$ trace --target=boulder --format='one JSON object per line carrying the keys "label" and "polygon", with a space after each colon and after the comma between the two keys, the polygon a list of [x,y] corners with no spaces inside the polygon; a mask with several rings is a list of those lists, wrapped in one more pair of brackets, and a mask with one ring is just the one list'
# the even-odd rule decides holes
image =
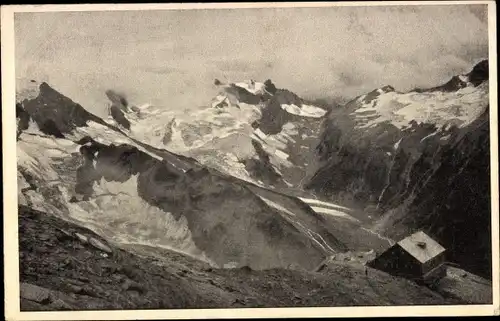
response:
{"label": "boulder", "polygon": [[79,233],[75,233],[75,237],[80,241],[85,244],[89,242],[89,241],[88,237]]}
{"label": "boulder", "polygon": [[94,238],[90,238],[89,241],[90,244],[96,248],[100,250],[109,254],[113,253],[112,252],[112,251],[108,246],[104,244],[100,241]]}
{"label": "boulder", "polygon": [[72,310],[74,309],[72,306],[60,299],[57,299],[50,303],[50,307],[56,310]]}
{"label": "boulder", "polygon": [[50,292],[48,289],[31,284],[27,283],[21,283],[20,286],[20,294],[21,298],[42,304],[47,304],[51,301]]}

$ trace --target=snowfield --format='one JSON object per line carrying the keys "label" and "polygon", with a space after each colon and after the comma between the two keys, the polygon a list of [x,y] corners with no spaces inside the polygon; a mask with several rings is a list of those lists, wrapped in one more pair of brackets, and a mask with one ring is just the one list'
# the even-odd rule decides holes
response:
{"label": "snowfield", "polygon": [[259,82],[247,81],[245,82],[239,82],[234,84],[237,86],[245,89],[248,91],[253,94],[262,94],[266,92],[264,83]]}
{"label": "snowfield", "polygon": [[312,209],[316,212],[320,214],[326,214],[335,216],[343,218],[357,222],[361,222],[359,220],[346,213],[336,210],[330,208],[326,208],[315,206],[311,206]]}
{"label": "snowfield", "polygon": [[87,127],[80,127],[75,130],[70,137],[73,140],[78,140],[86,136],[90,136],[96,141],[105,145],[118,144],[127,144],[135,147],[141,151],[159,160],[163,159],[162,157],[145,149],[126,136],[101,124],[91,121],[87,125]]}
{"label": "snowfield", "polygon": [[[285,169],[294,167],[288,150],[290,144],[295,144],[299,132],[296,124],[289,122],[285,124],[279,133],[272,135],[267,135],[259,128],[253,128],[252,124],[261,118],[265,103],[250,104],[240,101],[233,91],[234,85],[255,95],[269,94],[262,82],[245,81],[219,87],[219,92],[207,106],[192,110],[188,113],[181,113],[174,108],[153,106],[149,104],[139,104],[138,113],[131,111],[125,114],[131,125],[130,131],[123,129],[130,137],[157,148],[164,149],[196,159],[203,164],[217,169],[244,180],[257,184],[259,180],[246,170],[244,162],[252,159],[260,161],[260,156],[251,141],[256,140],[269,158],[270,166],[279,176]],[[299,107],[292,104],[282,104],[281,108],[292,115],[308,118],[320,118],[327,112],[323,109],[310,105],[304,104]],[[110,118],[108,122],[119,127],[114,120]],[[302,133],[303,139],[308,138]]]}
{"label": "snowfield", "polygon": [[[90,201],[70,202],[76,195],[74,191],[76,168],[81,163],[78,144],[66,139],[23,133],[17,144],[18,167],[26,175],[18,174],[19,203],[41,211],[53,213],[60,217],[80,224],[119,244],[138,244],[163,247],[187,254],[212,263],[194,244],[185,218],[175,219],[172,215],[146,203],[137,193],[137,175],[124,182],[109,182],[102,178],[93,185],[94,195]],[[73,135],[74,139],[89,135],[104,144],[121,142],[133,145],[126,137],[99,124],[94,123],[87,127],[78,128]],[[25,190],[31,188],[24,175],[29,176],[43,186],[54,186],[50,191],[43,187],[36,190]],[[149,153],[153,157],[161,160],[159,156]],[[70,163],[74,163],[72,169]]]}
{"label": "snowfield", "polygon": [[342,210],[347,211],[351,210],[349,208],[345,207],[335,204],[322,201],[315,199],[307,198],[303,197],[299,197],[302,201],[310,205],[319,206],[328,208],[332,208]]}
{"label": "snowfield", "polygon": [[306,105],[304,104],[300,107],[297,106],[292,104],[282,104],[281,107],[285,110],[291,114],[292,114],[305,117],[310,117],[319,118],[325,115],[326,111],[323,109],[310,105]]}
{"label": "snowfield", "polygon": [[376,99],[367,99],[367,95],[360,96],[356,102],[359,106],[352,113],[358,123],[357,128],[363,129],[373,127],[384,122],[388,122],[400,129],[408,126],[410,121],[414,120],[418,123],[431,123],[439,127],[454,123],[460,127],[466,126],[476,119],[487,108],[488,102],[488,80],[477,87],[471,85],[451,92],[436,91],[432,92],[417,92],[399,93],[394,91],[386,92],[382,91]]}

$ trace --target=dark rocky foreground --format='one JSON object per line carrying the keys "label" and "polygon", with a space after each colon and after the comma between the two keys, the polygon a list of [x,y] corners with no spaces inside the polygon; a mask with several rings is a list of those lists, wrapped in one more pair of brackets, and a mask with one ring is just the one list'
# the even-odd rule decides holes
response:
{"label": "dark rocky foreground", "polygon": [[318,272],[298,270],[275,269],[255,271],[247,267],[232,269],[215,269],[206,264],[169,250],[129,244],[126,249],[114,246],[90,231],[45,213],[22,207],[19,210],[21,305],[21,311],[110,309],[163,309],[196,308],[334,306],[432,304],[460,304],[469,302],[456,297],[449,288],[457,289],[457,283],[447,283],[448,291],[441,294],[406,280],[392,277],[384,273],[370,269],[366,277],[362,265],[348,262],[331,262]]}

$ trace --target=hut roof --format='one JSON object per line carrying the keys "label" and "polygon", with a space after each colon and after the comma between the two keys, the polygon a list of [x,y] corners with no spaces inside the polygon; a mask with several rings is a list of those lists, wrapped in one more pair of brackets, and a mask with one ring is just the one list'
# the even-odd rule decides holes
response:
{"label": "hut roof", "polygon": [[435,257],[445,251],[445,248],[438,243],[425,233],[421,231],[419,231],[405,238],[397,243],[401,247],[411,255],[416,258],[419,262],[424,263]]}

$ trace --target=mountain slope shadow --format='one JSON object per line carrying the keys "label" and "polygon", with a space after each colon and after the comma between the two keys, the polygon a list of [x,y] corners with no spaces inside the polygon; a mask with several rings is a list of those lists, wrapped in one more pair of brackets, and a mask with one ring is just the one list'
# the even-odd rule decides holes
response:
{"label": "mountain slope shadow", "polygon": [[87,186],[85,198],[91,198],[93,193],[92,187],[95,182],[99,183],[103,179],[107,181],[125,182],[137,175],[137,194],[148,203],[172,215],[178,220],[184,217],[196,246],[221,267],[235,261],[239,266],[246,265],[256,269],[286,266],[293,264],[309,269],[323,259],[327,253],[312,240],[287,220],[276,210],[268,206],[258,197],[238,181],[217,174],[205,168],[184,171],[177,168],[167,161],[155,159],[134,147],[126,145],[110,146],[88,142],[80,150],[87,160],[80,168],[85,174],[79,175],[77,185]]}

